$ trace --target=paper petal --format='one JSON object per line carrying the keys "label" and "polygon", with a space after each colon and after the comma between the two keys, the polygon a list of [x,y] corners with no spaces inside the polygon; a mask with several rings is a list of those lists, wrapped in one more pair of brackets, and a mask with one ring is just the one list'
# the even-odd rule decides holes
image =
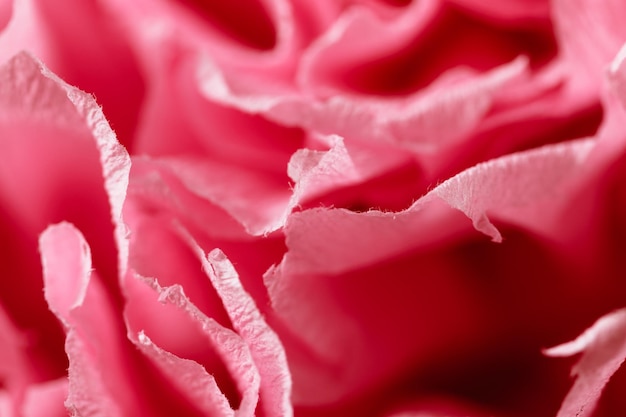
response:
{"label": "paper petal", "polygon": [[[466,216],[472,220],[474,227],[494,240],[502,239],[500,233],[489,220],[488,215],[552,239],[561,233],[564,226],[555,221],[574,190],[582,170],[595,144],[594,140],[583,140],[533,150],[489,161],[461,173],[437,187],[406,210],[399,212],[372,211],[357,213],[342,209],[313,209],[292,213],[284,230],[288,249],[281,263],[268,271],[264,278],[272,304],[277,314],[311,351],[307,353],[316,360],[336,366],[341,376],[335,384],[354,378],[365,384],[376,371],[385,372],[394,366],[391,359],[378,369],[370,366],[368,375],[357,377],[360,371],[349,368],[370,352],[353,345],[378,345],[364,341],[376,328],[374,324],[365,328],[349,314],[351,302],[356,303],[360,316],[367,313],[363,306],[370,300],[366,296],[377,291],[360,284],[358,293],[347,283],[359,276],[368,283],[379,275],[391,280],[413,270],[415,280],[401,281],[419,283],[436,293],[437,305],[431,307],[426,300],[413,308],[418,310],[423,306],[441,322],[451,320],[447,326],[460,330],[442,333],[416,345],[415,349],[427,349],[449,337],[462,339],[469,346],[481,331],[479,323],[487,323],[488,319],[472,317],[470,313],[481,314],[470,291],[458,288],[456,277],[467,276],[463,263],[451,262],[445,248],[453,248],[478,238]],[[334,397],[317,386],[328,387],[328,383],[310,383],[306,389],[299,385],[297,400],[302,401]],[[396,300],[400,306],[411,304],[397,301],[402,298],[389,283],[384,293],[394,293],[381,299]],[[394,350],[388,357],[397,358],[404,354]],[[429,328],[427,332],[432,336],[440,329]],[[417,318],[422,315],[407,307]],[[375,333],[384,333],[389,324]],[[408,258],[420,266],[416,270]],[[454,321],[468,319],[462,325]],[[431,282],[425,277],[439,277]],[[451,313],[458,308],[465,313]],[[301,389],[309,394],[303,399]],[[334,385],[336,392],[344,388]],[[387,335],[382,340],[393,337]]]}
{"label": "paper petal", "polygon": [[267,174],[243,167],[222,163],[211,159],[184,157],[134,158],[130,202],[127,202],[126,211],[133,205],[139,211],[142,207],[155,206],[162,210],[176,214],[181,219],[193,222],[199,229],[212,236],[250,240],[253,236],[266,235],[283,227],[290,213],[303,203],[350,186],[355,186],[406,165],[410,158],[399,152],[387,151],[378,153],[367,147],[354,147],[349,152],[340,136],[330,136],[319,140],[331,146],[328,150],[301,149],[294,153],[287,167],[287,171],[295,185],[291,188],[286,177]]}
{"label": "paper petal", "polygon": [[545,350],[546,355],[555,357],[568,356],[583,353],[576,365],[572,368],[572,373],[577,376],[573,386],[565,398],[556,417],[567,417],[574,416],[585,417],[592,416],[604,389],[610,378],[620,367],[626,358],[626,310],[622,309],[606,315],[601,318],[577,338],[570,342]]}
{"label": "paper petal", "polygon": [[250,236],[243,225],[222,208],[203,198],[189,189],[168,169],[162,169],[164,165],[154,160],[138,157],[134,157],[129,187],[129,195],[124,205],[125,221],[131,229],[149,213],[156,211],[163,211],[174,216],[186,225],[191,225],[210,236],[229,239],[249,239]]}
{"label": "paper petal", "polygon": [[295,207],[299,202],[314,195],[320,195],[337,187],[358,182],[361,177],[341,138],[336,135],[329,138],[332,147],[327,151],[319,151],[307,149],[298,150],[291,158],[288,167],[288,175],[296,183],[290,203],[291,208]]}
{"label": "paper petal", "polygon": [[547,201],[557,208],[560,200],[567,195],[568,187],[572,186],[571,181],[583,166],[587,157],[595,144],[594,140],[589,139],[552,146],[548,146],[523,153],[515,154],[480,164],[465,171],[444,182],[427,195],[441,198],[453,207],[462,211],[471,219],[476,229],[491,237],[495,241],[501,241],[502,237],[487,218],[488,211],[506,219],[532,227],[534,222],[543,225],[544,220],[533,207],[539,207]]}
{"label": "paper petal", "polygon": [[275,223],[283,216],[288,204],[290,193],[286,179],[282,183],[280,178],[259,174],[252,170],[206,160],[191,158],[175,158],[171,157],[155,161],[158,166],[174,174],[188,190],[217,206],[222,208],[243,225],[250,234],[259,235],[270,232],[276,229]]}
{"label": "paper petal", "polygon": [[[70,224],[64,223],[49,227],[41,236],[40,242],[45,288],[45,295],[51,309],[65,325],[67,330],[66,351],[70,361],[69,376],[69,393],[65,404],[71,412],[81,414],[119,416],[125,415],[113,392],[125,389],[124,378],[117,379],[115,389],[110,385],[111,381],[107,377],[117,368],[104,365],[108,359],[115,356],[115,352],[106,351],[115,340],[111,336],[111,317],[106,315],[108,309],[101,289],[91,285],[92,295],[89,304],[83,306],[88,286],[91,284],[91,259],[89,249],[81,234]],[[91,319],[103,320],[96,332],[90,329],[94,322],[82,320],[91,315]]]}
{"label": "paper petal", "polygon": [[338,134],[349,140],[369,140],[395,143],[429,150],[446,145],[450,141],[457,139],[475,125],[488,110],[497,90],[513,80],[522,76],[527,68],[527,62],[523,57],[445,90],[434,88],[400,100],[382,100],[344,95],[336,95],[326,100],[314,100],[297,94],[268,96],[239,93],[232,90],[220,69],[208,61],[204,61],[200,76],[201,88],[208,98],[250,113],[260,113],[271,119],[288,126],[299,126],[326,134]]}
{"label": "paper petal", "polygon": [[211,252],[203,261],[203,265],[216,289],[221,297],[232,321],[234,328],[248,345],[257,367],[261,378],[261,400],[264,407],[266,416],[287,417],[294,415],[291,403],[291,379],[284,350],[277,336],[264,320],[250,295],[244,289],[233,266],[223,253],[216,249]]}
{"label": "paper petal", "polygon": [[[128,248],[125,243],[125,237],[127,232],[122,220],[122,209],[126,196],[126,192],[128,187],[130,167],[130,158],[124,147],[118,142],[114,133],[106,119],[102,110],[97,104],[92,96],[66,84],[57,79],[78,113],[83,119],[88,129],[92,132],[99,154],[104,180],[104,187],[107,193],[111,212],[111,218],[115,227],[115,233],[121,272],[126,270],[125,260],[128,256]],[[44,71],[46,75],[54,79],[51,73]]]}
{"label": "paper petal", "polygon": [[402,252],[411,247],[430,244],[448,236],[460,223],[449,221],[456,216],[433,202],[435,197],[459,210],[472,220],[475,228],[489,236],[495,241],[500,241],[502,237],[489,220],[486,213],[491,213],[501,218],[532,228],[543,228],[549,220],[545,211],[542,218],[536,214],[537,207],[544,208],[547,201],[555,210],[567,190],[595,143],[591,139],[559,145],[554,145],[489,161],[467,170],[446,181],[418,200],[409,209],[395,213],[386,213],[373,210],[365,213],[357,213],[339,209],[314,209],[292,214],[286,226],[285,231],[289,250],[279,267],[285,273],[335,273],[370,264]]}
{"label": "paper petal", "polygon": [[[127,277],[125,285],[127,293],[133,298],[133,302],[144,308],[151,307],[152,315],[141,320],[150,320],[152,326],[159,324],[161,332],[169,332],[165,340],[171,338],[171,332],[183,330],[191,325],[201,335],[201,339],[195,338],[187,343],[208,343],[226,368],[235,385],[241,399],[237,412],[244,416],[252,416],[257,406],[259,395],[260,378],[247,344],[233,331],[224,327],[198,309],[184,293],[180,284],[162,288],[155,279],[136,276]],[[188,379],[198,379],[207,382],[212,378],[206,373],[213,371],[179,356],[152,342],[148,329],[143,331],[138,308],[133,311],[127,310],[126,314],[129,325],[129,337],[181,391],[191,399],[202,399],[201,404],[208,409],[216,406],[211,399],[220,398],[220,394],[216,393],[212,383],[208,385],[194,385],[188,388],[184,382]],[[177,362],[186,369],[184,378],[180,379],[176,371]],[[217,409],[226,410],[225,399],[220,399],[217,404]],[[186,341],[167,340],[170,345]],[[174,316],[171,307],[176,310]],[[177,325],[181,328],[169,328]],[[157,301],[162,304],[156,306]]]}
{"label": "paper petal", "polygon": [[[288,166],[288,173],[295,183],[289,209],[321,206],[348,207],[361,211],[373,208],[384,210],[400,210],[409,206],[426,186],[428,180],[412,155],[401,149],[395,149],[384,144],[349,142],[336,135],[315,137],[310,149],[305,148],[295,152]],[[314,143],[319,143],[329,150],[318,150]]]}
{"label": "paper petal", "polygon": [[87,243],[79,232],[71,224],[64,223],[47,229],[40,237],[40,246],[44,275],[44,295],[51,309],[68,328],[72,325],[70,315],[71,311],[83,305],[92,272],[91,253]]}
{"label": "paper petal", "polygon": [[173,385],[186,394],[196,407],[209,415],[224,417],[235,416],[234,412],[230,407],[226,398],[220,391],[213,377],[200,365],[196,362],[178,357],[164,350],[152,342],[144,333],[140,332],[134,340],[137,346],[169,379]]}
{"label": "paper petal", "polygon": [[[114,244],[108,236],[109,222],[93,222],[94,215],[113,220],[118,238],[120,261],[127,258],[127,252],[122,239],[126,232],[121,225],[121,208],[125,197],[130,161],[125,149],[119,144],[102,111],[92,96],[66,84],[42,64],[27,53],[20,53],[0,68],[0,80],[3,86],[0,96],[0,105],[3,110],[2,124],[7,127],[3,151],[8,161],[0,167],[0,191],[11,196],[5,205],[17,213],[16,217],[37,233],[53,221],[70,220],[81,227],[103,253],[97,255],[103,257],[114,251]],[[86,210],[80,213],[75,210],[77,203]],[[14,181],[15,175],[23,178],[19,183]],[[13,139],[19,132],[20,141]]]}

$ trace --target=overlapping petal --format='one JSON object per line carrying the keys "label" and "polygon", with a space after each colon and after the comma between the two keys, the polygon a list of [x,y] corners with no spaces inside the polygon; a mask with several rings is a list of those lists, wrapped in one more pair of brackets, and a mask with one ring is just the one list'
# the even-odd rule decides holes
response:
{"label": "overlapping petal", "polygon": [[[620,247],[625,243],[625,135],[624,6],[618,1],[506,1],[490,4],[467,0],[305,2],[301,0],[250,0],[238,7],[218,1],[69,1],[66,10],[39,0],[3,1],[0,10],[0,76],[0,261],[1,276],[25,278],[0,282],[0,414],[44,416],[43,402],[54,402],[48,414],[63,414],[61,402],[76,415],[221,415],[225,416],[356,415],[467,415],[554,415],[565,396],[559,415],[607,413],[621,405],[606,402],[621,382],[623,309],[606,316],[574,342],[547,351],[554,356],[582,352],[570,394],[565,362],[541,356],[540,349],[571,337],[597,317],[624,305]],[[58,76],[29,54],[38,55]]]}
{"label": "overlapping petal", "polygon": [[582,353],[582,355],[572,370],[572,374],[577,377],[573,386],[565,398],[557,416],[562,417],[575,415],[583,417],[592,415],[609,380],[620,367],[626,358],[626,339],[624,335],[626,331],[626,311],[620,310],[605,315],[574,340],[546,350],[545,353],[550,356],[557,357],[570,356]]}

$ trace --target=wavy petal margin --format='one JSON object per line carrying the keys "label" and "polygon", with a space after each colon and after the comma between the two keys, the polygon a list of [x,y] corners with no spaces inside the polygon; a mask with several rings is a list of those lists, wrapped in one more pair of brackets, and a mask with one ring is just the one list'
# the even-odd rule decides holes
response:
{"label": "wavy petal margin", "polygon": [[233,265],[221,250],[215,248],[207,255],[204,251],[187,231],[180,226],[177,231],[187,243],[201,262],[202,267],[219,296],[232,323],[232,330],[222,327],[216,322],[203,314],[184,294],[181,287],[176,285],[163,289],[152,279],[145,281],[157,291],[162,302],[172,303],[188,313],[190,317],[201,325],[202,329],[234,378],[242,397],[242,403],[238,411],[239,415],[252,415],[258,406],[257,401],[263,407],[264,415],[271,417],[288,417],[293,415],[291,400],[291,377],[284,348],[277,335],[266,322],[250,294],[245,290]]}
{"label": "wavy petal margin", "polygon": [[567,357],[582,353],[581,357],[572,370],[572,374],[577,376],[576,381],[565,398],[556,417],[588,417],[592,416],[604,389],[612,375],[622,366],[626,357],[626,309],[621,309],[603,316],[575,340],[544,350],[545,354],[552,357]]}
{"label": "wavy petal margin", "polygon": [[289,417],[293,415],[293,411],[290,399],[291,391],[291,378],[284,349],[276,334],[265,321],[250,295],[246,292],[241,283],[233,265],[222,251],[215,249],[209,253],[207,257],[202,259],[203,266],[222,300],[235,329],[248,345],[257,367],[261,378],[260,393],[266,416],[280,416]]}
{"label": "wavy petal margin", "polygon": [[[79,415],[106,416],[123,416],[124,414],[113,393],[106,376],[107,370],[115,372],[115,367],[107,366],[112,354],[108,349],[115,338],[110,336],[111,324],[106,322],[112,319],[106,315],[107,309],[103,288],[91,286],[92,294],[89,304],[85,304],[86,293],[92,277],[91,255],[89,247],[80,232],[68,223],[62,223],[48,228],[40,237],[40,249],[42,260],[45,289],[44,294],[50,308],[65,326],[67,333],[65,349],[70,362],[69,371],[69,392],[65,404],[70,412]],[[93,320],[102,322],[97,332],[90,329]],[[124,378],[116,378],[119,382],[123,382]]]}
{"label": "wavy petal margin", "polygon": [[357,213],[342,209],[313,209],[291,214],[285,229],[288,251],[281,264],[267,276],[269,287],[273,287],[275,274],[294,276],[304,273],[336,273],[361,266],[368,265],[418,246],[428,244],[454,232],[459,223],[449,223],[450,212],[433,200],[439,200],[468,216],[476,229],[500,243],[502,236],[488,218],[488,213],[502,220],[509,220],[530,228],[543,229],[550,225],[547,213],[538,213],[537,208],[549,203],[553,209],[557,207],[582,168],[595,143],[591,138],[579,141],[549,146],[504,157],[480,164],[465,171],[440,184],[406,210],[399,212],[384,212],[373,210],[363,213]]}
{"label": "wavy petal margin", "polygon": [[[127,286],[134,291],[143,291],[144,284],[152,288],[161,303],[173,305],[197,325],[228,370],[241,396],[241,402],[235,413],[241,416],[253,416],[260,405],[266,416],[285,417],[293,415],[290,397],[291,393],[291,379],[284,350],[278,337],[265,321],[250,295],[244,289],[232,264],[220,250],[214,250],[207,256],[186,232],[180,230],[183,236],[199,258],[205,271],[220,297],[233,325],[232,330],[221,325],[198,309],[184,293],[180,284],[162,288],[154,278],[130,277]],[[181,391],[187,394],[206,412],[225,416],[234,415],[225,397],[221,394],[214,378],[200,364],[177,356],[159,347],[142,330],[135,335],[129,334],[130,338]]]}
{"label": "wavy petal margin", "polygon": [[[111,209],[111,218],[115,227],[119,254],[120,270],[125,270],[128,257],[128,246],[125,238],[126,232],[122,219],[122,207],[125,199],[130,169],[130,157],[124,148],[117,140],[114,132],[107,121],[102,110],[91,95],[65,83],[39,61],[27,52],[20,52],[4,65],[0,78],[3,90],[2,100],[13,106],[19,106],[39,117],[53,118],[56,123],[83,124],[92,132],[95,145],[99,152],[103,178]],[[60,97],[66,96],[66,102]]]}

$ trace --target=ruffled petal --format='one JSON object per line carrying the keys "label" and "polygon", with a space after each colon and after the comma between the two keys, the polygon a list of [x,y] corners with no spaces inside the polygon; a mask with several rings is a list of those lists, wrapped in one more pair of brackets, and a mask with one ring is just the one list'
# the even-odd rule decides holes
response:
{"label": "ruffled petal", "polygon": [[291,403],[291,377],[283,347],[275,332],[270,328],[261,315],[252,298],[245,291],[232,264],[220,250],[216,249],[209,253],[203,265],[216,289],[221,297],[232,321],[234,328],[248,345],[257,367],[261,378],[260,395],[266,416],[283,416],[288,417],[293,415],[293,409]]}
{"label": "ruffled petal", "polygon": [[141,330],[136,336],[131,336],[136,345],[144,354],[150,360],[161,370],[176,388],[184,392],[197,408],[208,415],[224,417],[234,416],[235,412],[230,406],[227,399],[216,384],[215,378],[204,369],[201,365],[194,361],[181,358],[160,348]]}
{"label": "ruffled petal", "polygon": [[[148,357],[186,397],[197,400],[201,395],[206,398],[199,404],[212,408],[214,403],[209,399],[224,397],[217,404],[218,409],[223,410],[234,408],[243,416],[252,416],[258,403],[260,378],[248,346],[238,334],[207,316],[194,305],[184,293],[182,287],[177,285],[162,288],[155,279],[128,276],[125,284],[126,292],[132,299],[126,314],[129,325],[129,337],[138,347],[143,348]],[[201,385],[188,386],[183,382],[188,378],[199,378],[204,381],[210,381],[211,377],[206,372],[217,374],[216,382],[223,394],[215,392],[212,388],[212,383],[205,388]],[[185,354],[195,350],[203,345],[205,368],[194,362],[185,361]],[[187,364],[183,367],[188,371],[182,380],[175,371],[175,363]],[[226,408],[224,393],[228,394],[231,405]],[[234,384],[235,392],[230,392],[230,383]],[[178,340],[171,338],[175,333]]]}
{"label": "ruffled petal", "polygon": [[40,62],[27,53],[19,53],[0,67],[1,90],[0,95],[2,138],[0,142],[4,161],[0,167],[0,203],[2,236],[2,276],[20,276],[19,280],[1,280],[2,304],[17,327],[27,329],[35,335],[23,348],[31,369],[22,371],[23,378],[41,380],[60,378],[67,371],[67,358],[63,350],[63,329],[50,311],[41,292],[43,285],[36,238],[50,224],[65,220],[70,221],[83,229],[86,239],[95,250],[94,263],[102,273],[103,280],[115,288],[117,277],[117,250],[113,236],[114,232],[113,222],[124,198],[124,165],[129,162],[128,156],[117,140],[93,97],[63,82]]}
{"label": "ruffled petal", "polygon": [[[67,331],[66,350],[70,362],[69,371],[69,393],[65,404],[70,412],[80,414],[118,416],[126,415],[124,409],[133,391],[123,369],[116,366],[106,366],[120,361],[119,350],[115,347],[116,341],[115,317],[105,291],[92,276],[91,254],[88,245],[78,230],[66,222],[49,228],[41,235],[40,243],[45,285],[45,296],[50,308],[64,325]],[[95,322],[99,323],[97,330],[92,327]]]}
{"label": "ruffled petal", "polygon": [[585,417],[592,416],[604,389],[612,375],[620,368],[626,358],[626,310],[618,310],[601,318],[573,341],[545,350],[545,354],[554,357],[566,357],[582,353],[581,357],[572,370],[572,374],[576,376],[576,381],[565,398],[556,417],[565,417],[576,416]]}

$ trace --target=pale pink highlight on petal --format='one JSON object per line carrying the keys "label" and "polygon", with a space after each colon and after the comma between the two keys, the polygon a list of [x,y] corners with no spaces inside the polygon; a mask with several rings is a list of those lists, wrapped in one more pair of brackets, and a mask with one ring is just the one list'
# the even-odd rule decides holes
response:
{"label": "pale pink highlight on petal", "polygon": [[[40,62],[27,53],[22,52],[11,59],[4,67],[0,76],[4,88],[0,104],[12,109],[15,114],[31,117],[35,120],[42,119],[54,126],[60,126],[74,132],[84,127],[92,134],[92,138],[99,153],[104,184],[111,210],[111,219],[116,227],[115,231],[118,245],[120,268],[124,270],[128,252],[124,238],[126,231],[121,220],[122,205],[126,196],[130,166],[130,158],[124,148],[117,140],[101,109],[92,96],[69,85],[60,79]],[[17,197],[21,193],[12,193]]]}
{"label": "pale pink highlight on petal", "polygon": [[294,181],[295,185],[289,206],[292,208],[305,199],[320,195],[335,188],[345,185],[357,183],[362,177],[343,143],[343,139],[337,136],[328,137],[331,147],[328,151],[319,151],[307,149],[302,149],[296,152],[292,157],[287,168],[289,177]]}
{"label": "pale pink highlight on petal", "polygon": [[69,224],[64,223],[49,229],[42,234],[40,242],[45,282],[44,295],[51,309],[63,322],[65,326],[70,326],[69,318],[71,311],[78,307],[82,306],[90,280],[92,266],[90,249],[86,242],[75,228]]}
{"label": "pale pink highlight on petal", "polygon": [[[294,153],[287,167],[288,175],[295,184],[290,190],[290,184],[270,175],[264,175],[243,167],[237,167],[208,159],[189,157],[170,157],[158,158],[138,157],[134,159],[131,193],[145,202],[153,201],[159,205],[165,204],[182,217],[198,222],[200,218],[211,219],[198,226],[215,236],[235,235],[240,239],[246,239],[246,233],[253,236],[266,235],[282,228],[293,210],[304,202],[348,186],[355,185],[375,177],[401,163],[406,163],[408,157],[397,152],[387,152],[374,155],[368,148],[356,147],[349,152],[342,138],[336,136],[320,137],[319,142],[329,146],[329,150],[300,149]],[[233,225],[231,219],[225,218],[220,209],[244,227],[245,232]],[[131,210],[127,203],[125,210]]]}
{"label": "pale pink highlight on petal", "polygon": [[500,242],[503,238],[487,217],[488,211],[496,214],[502,219],[521,222],[530,227],[538,225],[545,226],[545,218],[536,211],[548,200],[554,208],[556,202],[561,201],[567,196],[568,187],[573,184],[569,181],[575,177],[583,167],[587,157],[595,145],[595,141],[588,139],[579,141],[545,147],[523,153],[515,154],[480,164],[465,171],[442,183],[425,197],[437,196],[465,214],[471,219],[476,229],[489,236],[496,242]]}
{"label": "pale pink highlight on petal", "polygon": [[209,415],[223,417],[231,417],[235,415],[226,398],[220,391],[214,378],[200,365],[193,361],[178,357],[162,349],[153,343],[143,332],[139,332],[135,338],[131,336],[137,347],[169,378],[173,385],[190,397],[196,407]]}
{"label": "pale pink highlight on petal", "polygon": [[83,118],[84,122],[92,133],[99,152],[105,188],[111,208],[111,218],[115,227],[115,234],[118,252],[119,268],[122,272],[126,270],[126,261],[128,257],[128,247],[125,238],[127,231],[122,220],[122,209],[126,196],[128,185],[131,161],[130,157],[123,146],[119,143],[102,110],[97,104],[92,96],[64,83],[45,68],[41,72],[46,76],[58,82],[65,91],[70,101],[75,107],[78,114]]}
{"label": "pale pink highlight on petal", "polygon": [[388,123],[393,136],[401,143],[421,151],[430,151],[449,146],[477,127],[479,123],[491,108],[495,98],[501,91],[522,80],[528,73],[528,60],[524,57],[520,57],[515,60],[461,83],[454,87],[442,88],[435,84],[431,91],[427,90],[420,99],[409,102],[403,110],[405,115],[397,118],[391,114],[387,114],[383,121]]}
{"label": "pale pink highlight on petal", "polygon": [[136,156],[133,160],[131,179],[129,187],[129,198],[125,201],[124,212],[128,220],[128,227],[132,229],[135,225],[134,220],[141,219],[142,214],[137,212],[146,209],[143,207],[159,207],[176,216],[182,221],[191,223],[197,228],[204,231],[210,235],[230,239],[247,239],[251,237],[243,225],[221,207],[217,206],[190,190],[168,169],[160,169],[161,164],[156,160]]}
{"label": "pale pink highlight on petal", "polygon": [[622,365],[626,357],[626,310],[622,309],[605,315],[573,341],[545,350],[546,355],[556,357],[565,357],[583,353],[578,362],[572,369],[572,374],[577,376],[576,380],[566,397],[556,417],[569,417],[573,416],[586,417],[591,416],[599,401],[603,390],[611,377]]}
{"label": "pale pink highlight on petal", "polygon": [[[40,245],[44,275],[45,295],[51,309],[67,327],[66,352],[70,360],[69,379],[69,393],[65,404],[71,413],[116,417],[124,415],[111,393],[104,376],[96,353],[92,351],[94,341],[82,334],[85,330],[74,316],[74,312],[83,306],[87,286],[90,282],[91,272],[91,258],[89,248],[81,234],[70,224],[65,223],[49,227],[41,236]],[[63,292],[69,289],[68,294]]]}
{"label": "pale pink highlight on petal", "polygon": [[281,224],[276,225],[277,220],[282,217],[289,200],[289,191],[287,183],[281,183],[272,178],[267,178],[251,170],[230,165],[194,158],[172,157],[155,161],[156,165],[175,174],[178,179],[193,193],[222,208],[243,225],[250,234],[255,235],[265,234],[277,229]]}
{"label": "pale pink highlight on petal", "polygon": [[[458,220],[444,207],[432,201],[437,199],[460,211],[471,219],[476,229],[498,242],[503,238],[487,217],[489,212],[501,219],[508,220],[538,230],[553,226],[547,212],[537,213],[547,201],[557,211],[558,205],[555,201],[564,201],[571,189],[595,142],[589,139],[569,143],[549,146],[492,160],[466,170],[439,185],[404,211],[387,213],[374,210],[364,213],[356,213],[341,209],[313,209],[291,215],[285,229],[289,250],[280,265],[266,276],[267,285],[273,287],[275,273],[339,273],[348,269],[372,264],[412,248],[442,242],[455,233],[454,229],[460,230]],[[343,247],[340,253],[333,249],[336,245]],[[324,242],[333,242],[332,247]]]}
{"label": "pale pink highlight on petal", "polygon": [[289,417],[293,415],[293,410],[290,402],[291,388],[291,379],[284,350],[277,336],[264,320],[250,295],[244,289],[232,264],[220,250],[215,249],[202,259],[204,268],[223,301],[235,329],[248,345],[257,367],[261,378],[261,397],[267,416],[283,417]]}
{"label": "pale pink highlight on petal", "polygon": [[612,93],[621,101],[623,107],[626,109],[626,44],[625,44],[610,65],[608,74],[610,85],[612,89]]}
{"label": "pale pink highlight on petal", "polygon": [[[127,278],[126,286],[149,286],[160,303],[173,305],[186,315],[201,331],[225,365],[235,383],[241,398],[241,402],[237,411],[243,416],[252,416],[258,403],[259,395],[260,378],[249,349],[245,342],[233,331],[222,326],[210,317],[205,316],[188,298],[180,285],[174,285],[167,287],[161,287],[156,279],[137,276]],[[153,361],[178,384],[177,378],[171,364],[182,360],[160,349],[147,349],[148,357]],[[142,343],[149,348],[154,346],[151,342],[145,343],[140,340],[141,329],[135,332],[132,320],[129,324],[129,337],[138,347]],[[211,372],[200,367],[186,364],[188,371],[207,381],[206,372]],[[191,390],[191,396],[197,396],[202,394]],[[209,390],[208,395],[218,397],[215,392]],[[145,336],[143,341],[150,341]],[[218,408],[223,409],[222,404]]]}
{"label": "pale pink highlight on petal", "polygon": [[[445,204],[434,204],[431,210],[423,210],[423,201],[400,213],[387,213],[373,210],[362,213],[358,213],[343,209],[330,209],[318,208],[292,214],[287,223],[285,230],[289,250],[278,267],[268,272],[266,276],[266,283],[272,290],[275,274],[295,274],[340,273],[350,269],[372,264],[405,250],[409,247],[443,241],[449,236],[449,228],[437,228],[442,224],[458,226],[458,218],[454,220]],[[342,251],[335,251],[335,246],[341,247]]]}
{"label": "pale pink highlight on petal", "polygon": [[418,151],[432,151],[449,145],[471,131],[486,114],[499,90],[511,83],[521,80],[528,70],[528,61],[522,57],[509,63],[482,74],[444,88],[435,82],[432,87],[401,99],[381,99],[344,95],[335,95],[326,100],[315,99],[296,93],[277,95],[266,95],[234,90],[219,68],[208,60],[204,60],[200,70],[200,88],[207,97],[220,103],[251,113],[260,113],[271,119],[288,126],[299,126],[324,134],[338,134],[349,140],[367,140],[399,145]]}

